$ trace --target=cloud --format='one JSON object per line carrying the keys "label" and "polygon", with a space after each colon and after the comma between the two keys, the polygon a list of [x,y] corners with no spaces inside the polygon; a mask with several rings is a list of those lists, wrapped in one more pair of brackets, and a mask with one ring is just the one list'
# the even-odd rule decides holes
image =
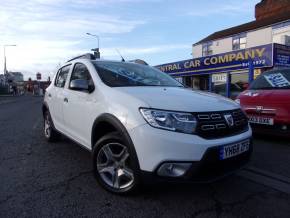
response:
{"label": "cloud", "polygon": [[[8,69],[13,70],[29,72],[35,72],[39,71],[47,73],[52,71],[59,62],[62,62],[73,56],[88,52],[89,45],[85,33],[90,32],[102,35],[102,42],[110,38],[110,34],[112,35],[128,33],[132,31],[136,28],[146,23],[146,21],[123,16],[115,13],[105,13],[101,8],[109,5],[116,4],[139,2],[144,0],[77,0],[73,1],[65,0],[2,0],[0,6],[0,45],[9,44],[17,44],[17,48],[7,48],[7,63]],[[0,66],[3,66],[3,53],[0,51]]]}
{"label": "cloud", "polygon": [[158,45],[146,47],[126,47],[110,48],[106,48],[102,49],[102,56],[106,58],[106,57],[110,58],[111,57],[119,57],[119,56],[116,50],[117,48],[121,53],[122,55],[127,56],[141,56],[149,54],[163,53],[176,50],[179,49],[185,49],[189,47],[188,44],[178,44],[172,45],[173,44],[166,45],[168,44],[164,45]]}
{"label": "cloud", "polygon": [[201,8],[201,6],[205,7],[204,3],[197,8],[195,8],[186,14],[190,16],[203,17],[208,17],[216,15],[229,15],[231,16],[243,13],[247,13],[251,12],[248,8],[252,8],[254,4],[252,0],[246,0],[242,1],[237,1],[229,2],[223,1],[213,2],[212,4],[206,5],[206,8]]}

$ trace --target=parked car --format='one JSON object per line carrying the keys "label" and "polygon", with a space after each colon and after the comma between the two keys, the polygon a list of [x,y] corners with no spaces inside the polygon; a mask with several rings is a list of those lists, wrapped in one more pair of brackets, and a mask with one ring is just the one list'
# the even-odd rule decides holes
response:
{"label": "parked car", "polygon": [[237,102],[239,102],[243,109],[247,114],[250,122],[255,132],[266,134],[274,134],[279,135],[286,136],[290,137],[290,69],[279,69],[266,72],[261,75],[251,84],[247,90],[241,93],[237,99]]}
{"label": "parked car", "polygon": [[141,183],[163,181],[212,181],[234,171],[244,165],[249,160],[252,149],[252,132],[245,115],[238,104],[226,98],[213,94],[197,91],[188,90],[170,76],[152,67],[140,64],[102,60],[96,60],[91,56],[82,56],[68,62],[60,68],[45,94],[43,106],[44,126],[44,135],[48,141],[56,141],[63,134],[92,152],[93,173],[101,186],[114,193],[126,193],[134,191],[139,187]]}

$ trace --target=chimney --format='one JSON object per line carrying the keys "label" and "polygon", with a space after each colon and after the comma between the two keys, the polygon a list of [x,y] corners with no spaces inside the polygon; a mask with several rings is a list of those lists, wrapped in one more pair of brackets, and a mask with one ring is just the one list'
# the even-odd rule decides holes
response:
{"label": "chimney", "polygon": [[276,17],[277,15],[281,15],[285,14],[290,13],[290,0],[262,0],[260,3],[256,4],[255,9],[255,16],[256,20],[260,20],[269,18],[273,17]]}
{"label": "chimney", "polygon": [[260,3],[256,4],[255,10],[255,14],[256,20],[262,20],[266,18],[280,16],[285,14],[290,13],[290,0],[262,0]]}

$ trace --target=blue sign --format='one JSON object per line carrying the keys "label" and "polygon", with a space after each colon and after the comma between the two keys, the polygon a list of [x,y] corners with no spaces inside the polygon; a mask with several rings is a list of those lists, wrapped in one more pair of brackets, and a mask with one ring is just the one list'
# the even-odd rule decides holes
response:
{"label": "blue sign", "polygon": [[167,73],[173,76],[180,76],[200,74],[207,74],[221,72],[236,71],[246,69],[248,69],[251,63],[254,68],[271,67],[273,66],[273,44],[266,44],[268,45],[259,46],[230,52],[209,56],[198,58],[185,60],[156,66],[158,68],[162,71]]}
{"label": "blue sign", "polygon": [[283,45],[279,44],[274,44],[274,65],[280,67],[278,66],[285,67],[290,67],[290,46]]}

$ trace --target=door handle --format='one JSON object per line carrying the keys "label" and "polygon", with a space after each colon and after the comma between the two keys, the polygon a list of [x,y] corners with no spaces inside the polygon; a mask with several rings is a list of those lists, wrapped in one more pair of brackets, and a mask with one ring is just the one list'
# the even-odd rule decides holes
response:
{"label": "door handle", "polygon": [[64,102],[68,103],[68,98],[64,98]]}

